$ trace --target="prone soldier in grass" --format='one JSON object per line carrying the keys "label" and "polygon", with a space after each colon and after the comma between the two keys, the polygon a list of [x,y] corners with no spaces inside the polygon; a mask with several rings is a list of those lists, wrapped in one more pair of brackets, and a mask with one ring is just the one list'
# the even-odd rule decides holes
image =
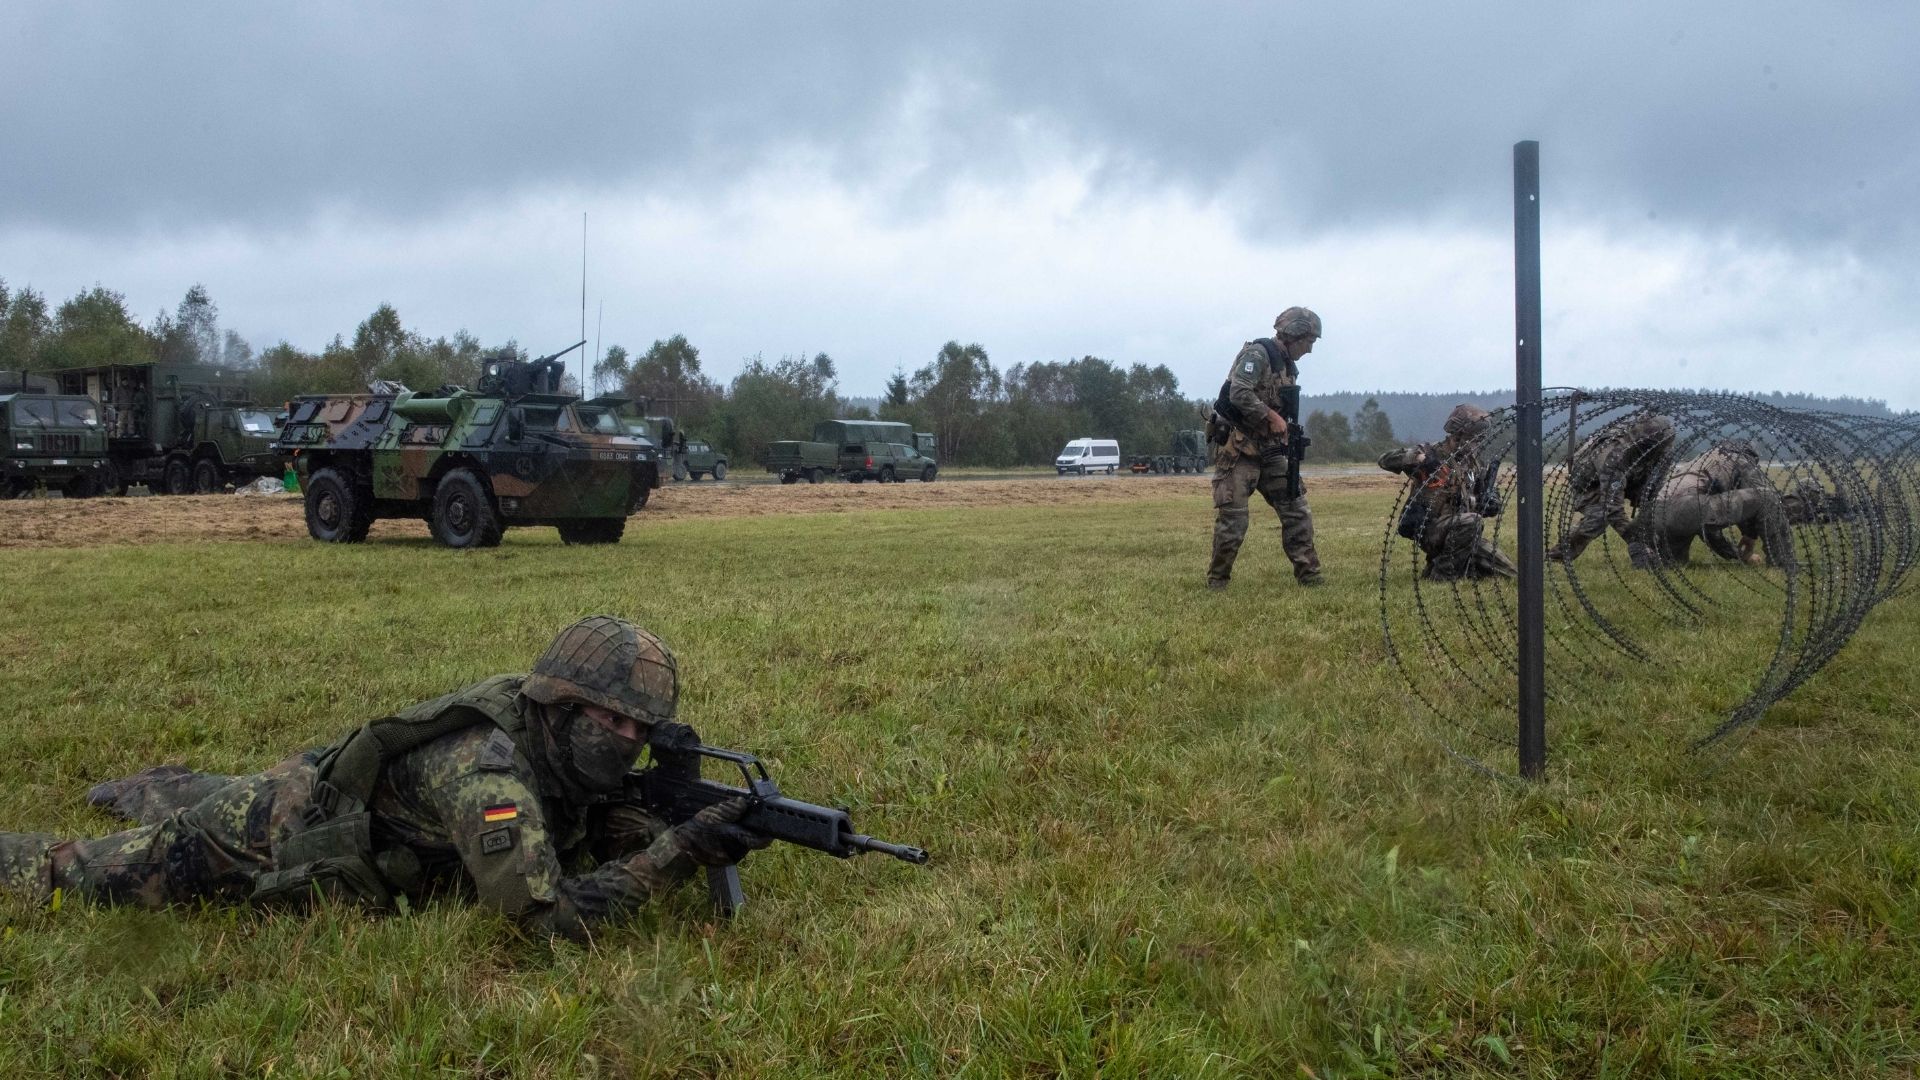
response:
{"label": "prone soldier in grass", "polygon": [[1423,577],[1438,580],[1517,575],[1517,567],[1484,536],[1485,519],[1501,513],[1496,484],[1498,462],[1483,467],[1477,453],[1490,428],[1490,413],[1465,402],[1453,409],[1444,425],[1445,438],[1439,444],[1424,444],[1388,451],[1377,461],[1382,469],[1409,476],[1415,483],[1398,526],[1399,534],[1417,542],[1428,557]]}
{"label": "prone soldier in grass", "polygon": [[651,729],[673,721],[679,684],[674,656],[656,637],[619,618],[596,615],[562,630],[527,675],[499,675],[367,725],[329,747],[295,755],[256,775],[229,777],[164,766],[93,788],[88,800],[136,823],[130,830],[99,838],[62,840],[39,834],[0,833],[0,890],[44,899],[58,889],[68,896],[151,907],[196,900],[301,903],[316,891],[381,907],[402,895],[415,899],[449,889],[465,893],[537,930],[577,939],[635,912],[649,898],[691,876],[695,865],[729,867],[770,840],[735,823],[750,809],[744,798],[716,803],[671,827],[622,796]]}
{"label": "prone soldier in grass", "polygon": [[1310,353],[1323,328],[1319,315],[1303,307],[1289,307],[1274,320],[1274,336],[1246,343],[1237,355],[1208,421],[1208,438],[1215,446],[1212,491],[1216,517],[1207,587],[1225,589],[1250,524],[1249,497],[1257,490],[1279,516],[1283,547],[1300,585],[1319,585],[1322,573],[1314,544],[1313,521],[1297,471],[1307,440],[1299,424],[1298,359]]}

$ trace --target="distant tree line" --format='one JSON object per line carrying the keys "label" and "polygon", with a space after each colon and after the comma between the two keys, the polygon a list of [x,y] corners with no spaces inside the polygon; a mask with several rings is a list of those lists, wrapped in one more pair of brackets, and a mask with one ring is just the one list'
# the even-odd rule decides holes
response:
{"label": "distant tree line", "polygon": [[[1177,430],[1202,427],[1203,402],[1183,397],[1176,378],[1165,365],[1120,365],[1095,356],[996,367],[981,344],[948,341],[921,368],[895,370],[879,398],[842,396],[832,356],[751,357],[725,386],[703,372],[699,348],[676,334],[635,355],[616,343],[592,363],[589,389],[647,400],[649,413],[671,415],[691,434],[705,437],[740,463],[758,460],[773,440],[807,438],[819,420],[835,418],[899,420],[936,434],[941,463],[951,466],[1046,465],[1069,439],[1083,437],[1114,438],[1125,454],[1166,453]],[[240,334],[221,328],[217,306],[202,284],[189,288],[178,305],[143,324],[128,310],[124,296],[97,284],[55,307],[31,288],[12,289],[0,278],[0,370],[36,371],[84,365],[165,361],[213,364],[251,370],[259,401],[270,404],[304,393],[362,392],[373,379],[395,380],[417,390],[475,383],[483,360],[503,349],[525,355],[513,341],[488,348],[464,330],[435,338],[407,328],[392,305],[382,304],[353,330],[313,353],[283,341],[256,355]],[[1315,461],[1367,461],[1402,441],[1438,439],[1447,413],[1462,400],[1493,410],[1512,404],[1512,391],[1424,394],[1388,392],[1302,395]],[[1773,393],[1754,396],[1779,406],[1891,416],[1884,402]]]}

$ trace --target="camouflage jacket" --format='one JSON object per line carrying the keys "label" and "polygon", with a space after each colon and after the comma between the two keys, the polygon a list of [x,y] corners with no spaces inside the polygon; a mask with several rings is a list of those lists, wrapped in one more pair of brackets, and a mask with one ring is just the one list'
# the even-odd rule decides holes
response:
{"label": "camouflage jacket", "polygon": [[1660,496],[1667,499],[1717,494],[1761,485],[1766,481],[1757,457],[1723,443],[1677,466],[1660,489]]}
{"label": "camouflage jacket", "polygon": [[1609,424],[1584,440],[1574,453],[1568,474],[1569,486],[1577,492],[1618,487],[1635,499],[1662,457],[1672,445],[1674,434],[1672,423],[1664,416],[1648,413],[1627,422]]}
{"label": "camouflage jacket", "polygon": [[1475,510],[1479,465],[1473,453],[1457,453],[1448,441],[1437,444],[1421,444],[1385,452],[1377,461],[1381,469],[1410,476],[1418,489],[1410,498],[1424,502],[1430,521]]}
{"label": "camouflage jacket", "polygon": [[[1284,361],[1278,371],[1274,370],[1264,346],[1257,340],[1245,344],[1236,357],[1227,380],[1227,399],[1252,423],[1259,423],[1269,409],[1281,413],[1282,389],[1297,386],[1297,368],[1291,360]],[[1259,457],[1264,446],[1279,440],[1261,430],[1249,431],[1235,426],[1221,452],[1225,460]]]}
{"label": "camouflage jacket", "polygon": [[609,807],[572,805],[535,762],[536,704],[519,693],[522,675],[500,675],[396,714],[403,719],[427,719],[457,709],[472,712],[476,723],[415,748],[386,763],[369,802],[376,850],[406,849],[419,861],[418,881],[392,883],[403,891],[418,894],[441,888],[470,892],[485,904],[541,930],[577,939],[597,924],[628,916],[653,894],[684,879],[694,869],[669,831],[657,828],[632,832],[620,856],[593,867],[590,853],[619,851],[605,844]]}

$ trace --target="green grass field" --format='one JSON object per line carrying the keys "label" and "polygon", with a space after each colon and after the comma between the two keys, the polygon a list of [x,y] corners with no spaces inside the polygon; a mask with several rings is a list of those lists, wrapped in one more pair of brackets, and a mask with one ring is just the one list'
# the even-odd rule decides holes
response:
{"label": "green grass field", "polygon": [[463,555],[420,542],[174,546],[2,551],[0,822],[11,828],[81,834],[113,827],[80,798],[91,783],[161,761],[248,771],[380,714],[500,670],[523,670],[562,624],[608,610],[653,628],[678,652],[684,717],[712,742],[762,753],[791,795],[851,806],[858,828],[933,851],[929,867],[773,848],[743,864],[749,907],[722,925],[689,888],[587,948],[526,938],[501,919],[449,902],[393,918],[0,906],[0,1071],[7,1075],[1366,1076],[1911,1076],[1920,985],[1920,806],[1914,798],[1920,619],[1911,600],[1886,604],[1834,664],[1773,711],[1737,753],[1699,762],[1679,748],[1740,690],[1678,631],[1673,667],[1586,680],[1556,712],[1551,781],[1533,789],[1483,778],[1447,755],[1385,657],[1376,593],[1385,494],[1315,496],[1327,588],[1295,588],[1264,510],[1230,592],[1202,590],[1210,512],[1200,495],[1082,507],[638,522],[616,549],[563,548],[549,529],[510,534],[501,549]]}

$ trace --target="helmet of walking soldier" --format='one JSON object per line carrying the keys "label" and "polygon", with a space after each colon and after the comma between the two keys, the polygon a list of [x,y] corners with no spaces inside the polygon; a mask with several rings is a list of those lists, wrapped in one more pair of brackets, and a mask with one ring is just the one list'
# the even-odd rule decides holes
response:
{"label": "helmet of walking soldier", "polygon": [[656,636],[616,616],[598,615],[580,620],[561,631],[538,660],[520,688],[531,699],[546,704],[577,702],[597,705],[633,719],[653,723],[672,719],[677,709],[678,677],[674,655]]}
{"label": "helmet of walking soldier", "polygon": [[1314,312],[1307,308],[1295,306],[1284,310],[1275,320],[1274,326],[1276,336],[1282,339],[1311,337],[1318,340],[1322,335],[1322,323],[1320,317]]}
{"label": "helmet of walking soldier", "polygon": [[1450,413],[1444,424],[1443,429],[1448,436],[1455,436],[1463,440],[1483,437],[1490,429],[1490,413],[1484,409],[1469,403],[1463,403],[1456,406]]}

